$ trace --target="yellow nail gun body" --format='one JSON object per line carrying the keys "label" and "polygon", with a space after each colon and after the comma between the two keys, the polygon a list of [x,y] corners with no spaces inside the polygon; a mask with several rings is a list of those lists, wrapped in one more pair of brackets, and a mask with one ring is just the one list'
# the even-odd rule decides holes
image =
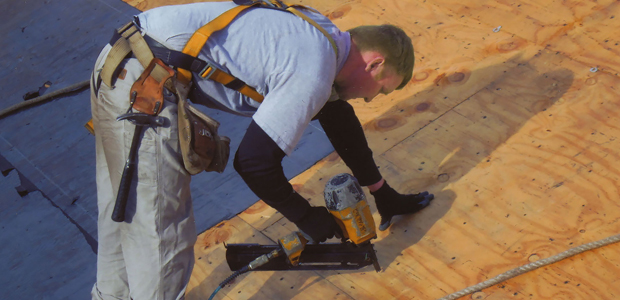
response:
{"label": "yellow nail gun body", "polygon": [[348,174],[344,173],[335,176],[328,181],[324,193],[326,206],[337,222],[340,226],[345,236],[342,238],[347,239],[358,246],[376,237],[375,224],[363,190],[355,178]]}
{"label": "yellow nail gun body", "polygon": [[375,223],[362,188],[353,176],[345,173],[334,176],[327,182],[324,194],[326,206],[343,231],[342,243],[309,244],[302,232],[294,232],[280,239],[278,245],[232,244],[227,245],[226,255],[228,264],[233,272],[249,266],[251,270],[345,270],[358,269],[372,264],[378,273],[380,267],[371,240],[376,237]]}

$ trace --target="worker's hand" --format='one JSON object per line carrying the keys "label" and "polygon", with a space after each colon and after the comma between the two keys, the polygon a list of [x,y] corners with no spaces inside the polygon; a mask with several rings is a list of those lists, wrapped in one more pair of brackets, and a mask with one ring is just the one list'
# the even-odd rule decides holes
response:
{"label": "worker's hand", "polygon": [[417,194],[412,194],[404,195],[399,193],[392,188],[386,182],[377,190],[371,193],[374,197],[377,208],[381,217],[381,220],[379,228],[382,232],[390,226],[392,217],[396,215],[411,214],[417,212],[430,204],[430,201],[434,199],[434,195],[425,191]]}
{"label": "worker's hand", "polygon": [[311,238],[314,243],[326,242],[326,240],[335,236],[339,237],[343,236],[342,232],[334,217],[329,212],[325,207],[310,207],[304,216],[300,220],[295,223],[300,230]]}

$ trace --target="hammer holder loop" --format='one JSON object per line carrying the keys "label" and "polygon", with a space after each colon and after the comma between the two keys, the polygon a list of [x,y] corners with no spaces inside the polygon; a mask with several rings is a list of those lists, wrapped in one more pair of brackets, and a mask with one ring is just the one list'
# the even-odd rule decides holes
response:
{"label": "hammer holder loop", "polygon": [[163,107],[163,92],[164,86],[168,80],[172,78],[175,74],[174,70],[166,65],[159,58],[153,58],[144,71],[133,85],[130,91],[131,98],[135,99],[132,107],[136,110],[143,113],[151,115],[155,115],[159,114]]}

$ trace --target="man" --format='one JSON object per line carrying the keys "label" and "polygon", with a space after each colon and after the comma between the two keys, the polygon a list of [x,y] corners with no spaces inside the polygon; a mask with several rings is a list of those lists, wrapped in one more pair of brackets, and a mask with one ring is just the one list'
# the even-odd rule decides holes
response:
{"label": "man", "polygon": [[[261,104],[219,83],[193,76],[194,89],[190,96],[192,102],[253,118],[235,156],[234,167],[255,194],[280,212],[316,242],[322,242],[331,237],[339,230],[335,220],[324,207],[311,207],[303,197],[295,192],[284,176],[281,163],[284,156],[290,154],[310,121],[315,117],[319,120],[334,147],[361,184],[368,187],[375,199],[381,218],[380,230],[386,230],[393,215],[413,213],[427,206],[433,198],[432,194],[401,195],[385,182],[375,164],[360,124],[347,100],[362,97],[367,103],[380,93],[387,94],[406,85],[412,75],[414,56],[411,41],[403,31],[393,26],[377,26],[359,27],[343,33],[325,17],[311,10],[301,10],[329,34],[334,44],[316,27],[296,15],[276,9],[252,8],[243,12],[224,29],[212,35],[197,57],[210,61],[242,80],[265,97]],[[169,120],[165,126],[145,129],[138,152],[137,179],[132,188],[127,208],[126,222],[117,223],[110,220],[122,171],[135,127],[128,121],[117,122],[116,118],[127,111],[129,105],[129,90],[145,68],[134,58],[125,59],[112,85],[97,84],[100,71],[110,50],[109,44],[101,53],[96,64],[91,92],[92,114],[96,130],[98,203],[99,209],[99,244],[97,282],[93,288],[93,299],[183,299],[193,265],[196,234],[189,187],[190,176],[184,167],[180,151],[177,124],[177,100],[174,94],[164,89],[164,106],[159,115]],[[229,2],[214,2],[161,7],[139,14],[135,21],[141,32],[169,49],[181,51],[192,34],[203,25],[235,5]]]}

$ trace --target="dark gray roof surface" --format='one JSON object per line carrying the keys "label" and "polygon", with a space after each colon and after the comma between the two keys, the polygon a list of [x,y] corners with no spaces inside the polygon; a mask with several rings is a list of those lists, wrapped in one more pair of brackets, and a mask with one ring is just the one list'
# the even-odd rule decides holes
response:
{"label": "dark gray roof surface", "polygon": [[[0,271],[0,295],[8,295],[8,299],[86,299],[95,279],[96,219],[96,199],[94,137],[82,127],[90,118],[89,91],[79,93],[23,110],[0,120],[0,191]],[[113,29],[129,21],[138,10],[119,0],[21,0],[0,2],[0,40],[0,88],[0,110],[21,102],[24,94],[36,90],[49,80],[52,84],[47,93],[87,80],[99,51],[109,39]],[[245,185],[230,165],[223,174],[203,173],[193,177],[192,190],[198,232],[204,231],[222,220],[232,217],[258,200]],[[291,179],[334,150],[318,125],[313,122],[293,155],[284,161],[285,174]],[[204,109],[221,122],[221,134],[231,137],[231,160],[250,119]]]}

